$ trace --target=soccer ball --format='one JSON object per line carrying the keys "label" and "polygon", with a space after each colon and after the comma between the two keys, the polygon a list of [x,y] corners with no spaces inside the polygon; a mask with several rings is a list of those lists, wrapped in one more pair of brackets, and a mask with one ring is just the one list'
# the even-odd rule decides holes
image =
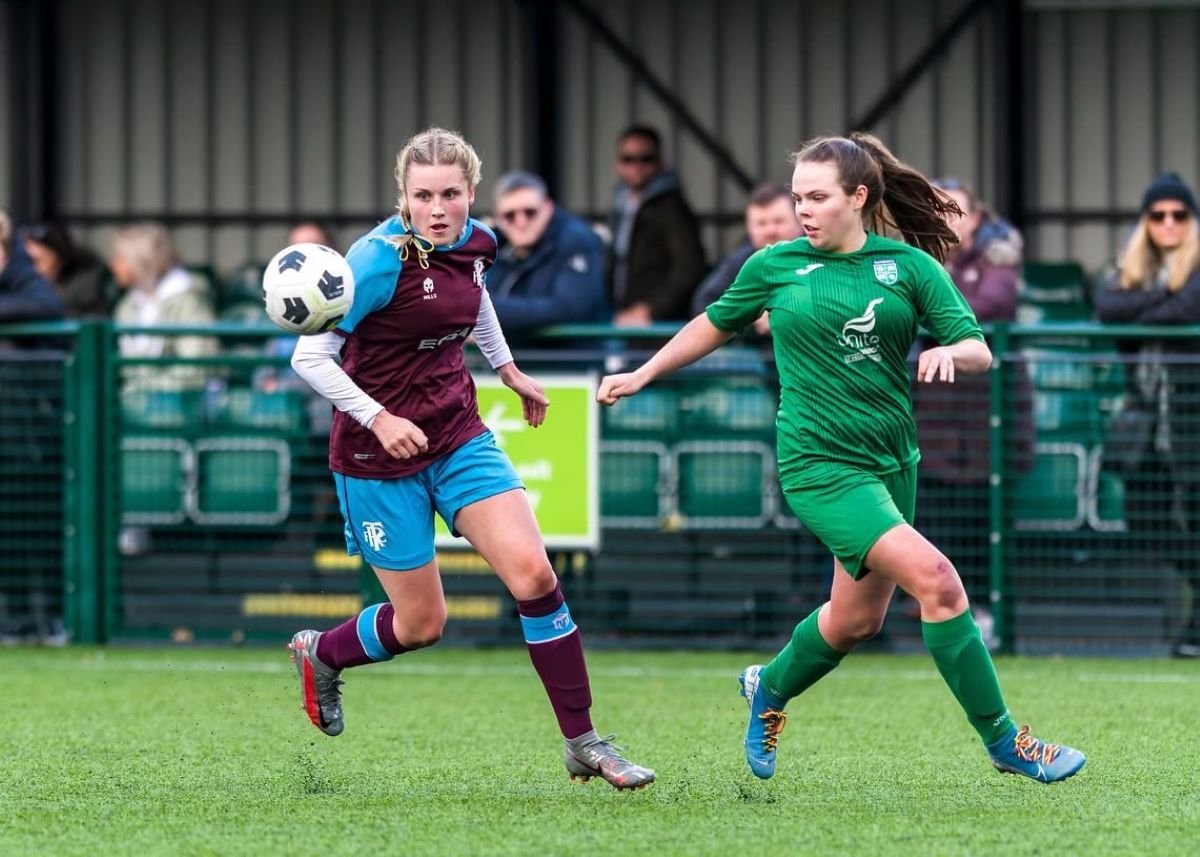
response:
{"label": "soccer ball", "polygon": [[345,316],[353,302],[355,285],[353,273],[346,259],[334,249],[315,243],[299,243],[284,248],[271,259],[263,274],[263,293],[266,312],[271,321],[289,333],[303,335],[323,333],[333,329]]}

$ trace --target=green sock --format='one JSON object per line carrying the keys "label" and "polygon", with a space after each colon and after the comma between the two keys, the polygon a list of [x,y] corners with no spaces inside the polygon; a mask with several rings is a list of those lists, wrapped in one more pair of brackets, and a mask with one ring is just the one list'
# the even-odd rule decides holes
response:
{"label": "green sock", "polygon": [[798,695],[831,671],[839,664],[846,654],[831,648],[821,635],[818,626],[819,607],[796,626],[790,641],[783,649],[760,673],[760,684],[772,695],[785,702]]}
{"label": "green sock", "polygon": [[922,632],[925,643],[940,673],[984,743],[990,745],[1002,737],[1013,724],[1004,701],[993,662],[969,609],[950,620],[934,623],[922,622]]}

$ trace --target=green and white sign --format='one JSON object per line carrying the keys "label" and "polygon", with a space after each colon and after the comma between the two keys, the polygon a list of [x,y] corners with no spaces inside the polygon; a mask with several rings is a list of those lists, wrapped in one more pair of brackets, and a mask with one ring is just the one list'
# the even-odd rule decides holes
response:
{"label": "green and white sign", "polygon": [[[535,379],[544,386],[550,402],[545,422],[534,430],[523,419],[520,399],[495,376],[475,377],[481,417],[515,467],[526,488],[527,496],[539,523],[547,548],[599,548],[599,490],[598,485],[599,417],[595,396],[598,381],[594,375],[538,375]],[[440,517],[435,516],[437,547],[467,547],[465,540],[452,537]]]}

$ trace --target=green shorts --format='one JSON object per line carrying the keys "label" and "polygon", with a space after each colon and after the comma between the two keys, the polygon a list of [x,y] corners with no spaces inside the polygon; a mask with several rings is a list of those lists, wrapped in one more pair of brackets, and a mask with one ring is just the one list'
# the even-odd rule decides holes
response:
{"label": "green shorts", "polygon": [[879,476],[851,466],[830,464],[807,466],[798,484],[784,486],[784,495],[791,509],[805,526],[832,552],[854,579],[859,579],[868,571],[863,564],[868,552],[885,532],[902,523],[912,524],[914,520],[916,493],[916,464],[899,471]]}

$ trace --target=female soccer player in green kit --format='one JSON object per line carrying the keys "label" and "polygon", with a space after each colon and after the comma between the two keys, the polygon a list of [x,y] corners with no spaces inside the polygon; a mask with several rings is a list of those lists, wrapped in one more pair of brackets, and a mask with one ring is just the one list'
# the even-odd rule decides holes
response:
{"label": "female soccer player in green kit", "polygon": [[[797,626],[788,644],[767,666],[749,666],[738,678],[751,711],[744,749],[754,775],[772,777],[787,703],[836,667],[848,651],[878,633],[897,585],[920,602],[923,638],[943,678],[981,738],[995,768],[1047,783],[1076,774],[1086,760],[1080,751],[1034,738],[1026,725],[1017,730],[1005,704],[992,660],[971,614],[965,590],[952,563],[913,527],[918,453],[906,356],[922,325],[943,345],[925,351],[918,357],[917,378],[920,383],[953,383],[956,373],[986,373],[993,359],[972,311],[939,262],[956,239],[942,218],[954,205],[870,134],[815,139],[793,155],[792,192],[804,236],[756,251],[729,290],[636,371],[603,378],[597,400],[607,406],[642,389],[646,384],[715,350],[768,310],[782,392],[777,422],[779,471],[786,499],[797,516],[835,555],[835,573],[830,599]],[[898,231],[908,244],[881,236],[884,227]]]}

